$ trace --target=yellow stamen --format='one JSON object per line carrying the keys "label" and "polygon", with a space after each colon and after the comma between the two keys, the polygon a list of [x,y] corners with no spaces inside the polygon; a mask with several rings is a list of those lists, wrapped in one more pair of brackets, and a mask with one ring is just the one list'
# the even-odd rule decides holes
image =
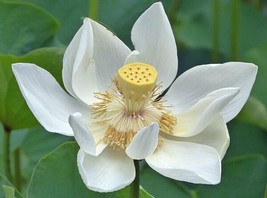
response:
{"label": "yellow stamen", "polygon": [[119,149],[125,149],[127,145],[129,145],[131,141],[136,133],[137,132],[131,131],[127,131],[121,132],[117,131],[114,127],[110,126],[108,126],[106,133],[105,131],[104,140],[106,144],[108,144],[114,148]]}
{"label": "yellow stamen", "polygon": [[160,128],[162,131],[167,133],[172,134],[173,129],[177,122],[176,117],[175,117],[168,113],[162,112],[161,118],[159,124]]}

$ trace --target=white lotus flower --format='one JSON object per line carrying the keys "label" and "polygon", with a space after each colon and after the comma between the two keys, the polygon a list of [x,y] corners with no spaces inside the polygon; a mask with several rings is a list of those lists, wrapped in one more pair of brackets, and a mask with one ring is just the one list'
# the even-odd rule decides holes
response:
{"label": "white lotus flower", "polygon": [[[221,170],[221,161],[229,145],[229,137],[226,123],[235,117],[241,109],[249,96],[257,71],[257,66],[248,63],[234,62],[197,66],[189,70],[174,80],[177,72],[177,52],[174,37],[168,20],[161,3],[155,3],[141,15],[134,25],[131,33],[135,51],[131,50],[107,29],[91,19],[86,18],[65,52],[63,63],[63,81],[68,94],[64,91],[49,73],[36,65],[27,63],[18,63],[13,65],[13,70],[22,93],[25,98],[30,109],[42,125],[49,131],[74,136],[80,147],[78,154],[78,167],[81,177],[88,188],[96,191],[105,192],[118,190],[130,184],[135,179],[135,171],[133,160],[145,159],[148,165],[156,171],[165,176],[173,179],[195,183],[210,184],[216,184],[220,182]],[[162,98],[158,97],[170,85],[170,89]]]}

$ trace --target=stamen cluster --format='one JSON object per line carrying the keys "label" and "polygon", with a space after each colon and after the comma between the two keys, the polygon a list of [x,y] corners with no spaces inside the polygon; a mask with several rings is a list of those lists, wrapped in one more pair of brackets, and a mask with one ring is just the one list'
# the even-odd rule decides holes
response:
{"label": "stamen cluster", "polygon": [[[158,75],[153,71],[157,71],[152,66],[145,64],[136,64],[135,62],[134,66],[130,65],[130,69],[124,66],[118,71],[119,75],[113,79],[114,85],[110,91],[96,93],[95,97],[100,101],[93,104],[91,107],[93,118],[93,122],[97,123],[106,124],[107,128],[104,135],[104,142],[115,148],[121,149],[125,149],[131,142],[136,133],[141,129],[148,126],[153,122],[158,122],[161,131],[168,133],[172,133],[173,127],[176,123],[176,119],[167,108],[169,106],[164,106],[163,101],[159,100],[156,100],[160,94],[159,90],[161,85],[156,85],[154,81],[156,80],[155,76]],[[145,74],[144,70],[148,72],[148,76],[154,76],[152,77],[138,77]],[[137,80],[131,80],[131,73],[136,76],[132,77]],[[127,71],[130,71],[129,75]],[[124,76],[121,77],[120,74]]]}

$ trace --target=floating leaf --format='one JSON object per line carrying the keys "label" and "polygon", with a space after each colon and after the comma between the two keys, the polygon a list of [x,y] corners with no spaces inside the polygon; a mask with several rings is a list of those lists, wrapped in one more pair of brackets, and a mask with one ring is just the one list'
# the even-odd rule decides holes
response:
{"label": "floating leaf", "polygon": [[[72,137],[64,136],[57,134],[47,132],[45,129],[40,126],[24,130],[27,132],[22,143],[21,142],[20,149],[22,154],[22,162],[21,166],[22,170],[22,175],[24,179],[29,180],[33,170],[39,160],[53,150],[63,143],[67,141],[73,140]],[[12,136],[12,140],[19,138],[22,132],[17,132],[19,133],[13,133]],[[13,142],[10,143],[13,144]]]}
{"label": "floating leaf", "polygon": [[82,181],[77,168],[77,156],[78,148],[77,143],[69,142],[62,145],[52,152],[46,156],[41,159],[35,168],[31,180],[28,191],[28,198],[36,198],[59,197],[70,198],[77,197],[81,198],[86,197],[105,197],[105,194],[96,193],[88,190]]}
{"label": "floating leaf", "polygon": [[59,25],[56,19],[46,11],[36,6],[26,3],[18,2],[14,2],[0,1],[0,53],[5,54],[9,54],[22,55],[34,49],[42,47],[50,40],[52,39],[54,34],[58,31]]}

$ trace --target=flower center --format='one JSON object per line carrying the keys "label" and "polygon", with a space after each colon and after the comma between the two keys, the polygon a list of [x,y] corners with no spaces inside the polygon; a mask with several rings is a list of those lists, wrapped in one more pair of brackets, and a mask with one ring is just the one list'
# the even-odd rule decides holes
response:
{"label": "flower center", "polygon": [[152,65],[137,62],[136,63],[126,64],[118,70],[117,74],[113,80],[115,87],[109,92],[107,91],[103,93],[96,93],[96,98],[100,100],[91,106],[93,117],[93,122],[102,126],[106,124],[106,130],[103,138],[104,142],[116,148],[123,149],[127,147],[137,132],[141,129],[148,126],[153,122],[157,122],[160,126],[160,130],[164,132],[171,133],[174,125],[176,124],[176,119],[162,102],[162,101],[156,99],[160,93],[159,90],[160,86],[156,85],[157,75],[156,69]]}
{"label": "flower center", "polygon": [[151,65],[138,62],[136,63],[127,64],[120,68],[118,71],[117,79],[119,88],[121,91],[127,103],[126,108],[127,111],[132,113],[135,112],[142,111],[145,105],[146,105],[151,94],[153,92],[156,85],[157,76],[157,72],[155,68]]}
{"label": "flower center", "polygon": [[141,96],[146,95],[152,91],[155,86],[155,85],[157,78],[157,72],[155,68],[148,64],[141,63],[137,62],[139,63],[133,63],[125,65],[118,70],[118,80],[123,92],[125,97],[127,97],[130,92],[130,97],[131,97],[136,94],[141,95]]}

